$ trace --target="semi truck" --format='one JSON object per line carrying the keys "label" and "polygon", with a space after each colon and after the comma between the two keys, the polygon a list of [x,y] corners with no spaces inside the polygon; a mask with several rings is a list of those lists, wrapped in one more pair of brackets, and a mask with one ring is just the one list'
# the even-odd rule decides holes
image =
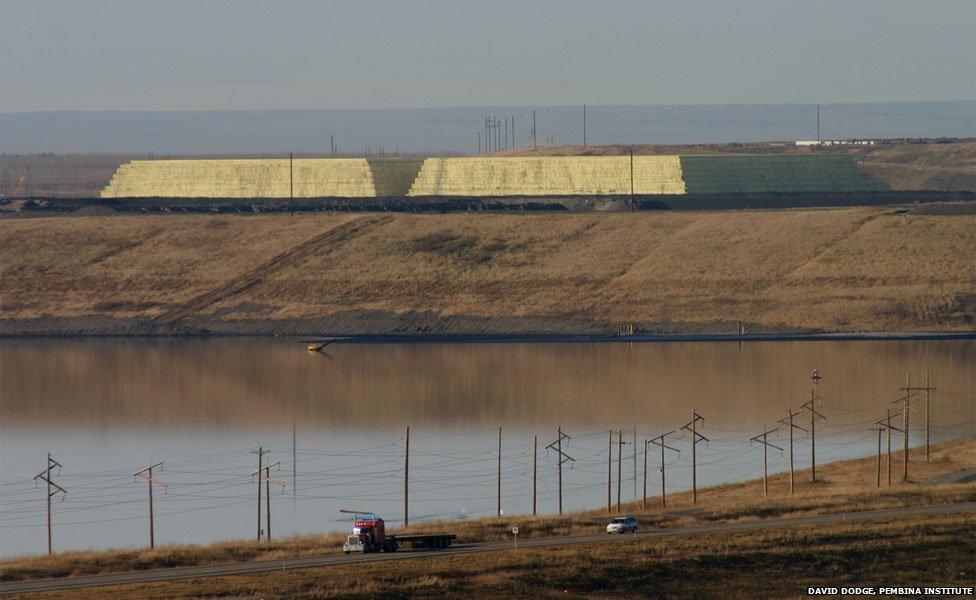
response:
{"label": "semi truck", "polygon": [[343,550],[346,555],[352,552],[395,552],[402,546],[409,544],[414,549],[437,549],[450,547],[456,538],[455,534],[426,533],[391,535],[386,534],[384,521],[374,513],[365,513],[355,512],[354,524],[352,530],[343,545]]}

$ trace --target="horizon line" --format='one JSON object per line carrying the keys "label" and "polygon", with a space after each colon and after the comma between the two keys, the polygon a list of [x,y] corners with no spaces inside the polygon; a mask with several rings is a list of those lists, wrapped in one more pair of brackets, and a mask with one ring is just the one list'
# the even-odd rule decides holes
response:
{"label": "horizon line", "polygon": [[310,112],[333,111],[419,111],[469,109],[505,109],[591,107],[633,108],[644,107],[680,107],[737,106],[747,107],[756,106],[849,106],[879,104],[939,104],[972,103],[976,106],[976,98],[968,99],[936,100],[910,100],[906,101],[890,100],[842,102],[753,102],[693,103],[606,104],[575,103],[571,104],[540,104],[454,105],[420,107],[368,107],[362,108],[348,107],[292,108],[205,108],[173,109],[151,108],[129,109],[104,108],[100,109],[53,109],[10,111],[0,110],[0,115],[19,115],[61,113],[203,113],[226,112]]}

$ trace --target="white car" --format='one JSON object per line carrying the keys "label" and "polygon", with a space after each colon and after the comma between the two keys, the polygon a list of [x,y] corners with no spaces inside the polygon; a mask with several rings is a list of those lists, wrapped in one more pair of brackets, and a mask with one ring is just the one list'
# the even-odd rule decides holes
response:
{"label": "white car", "polygon": [[617,533],[621,534],[631,532],[636,532],[637,528],[637,518],[630,516],[614,518],[607,526],[606,530],[608,534]]}

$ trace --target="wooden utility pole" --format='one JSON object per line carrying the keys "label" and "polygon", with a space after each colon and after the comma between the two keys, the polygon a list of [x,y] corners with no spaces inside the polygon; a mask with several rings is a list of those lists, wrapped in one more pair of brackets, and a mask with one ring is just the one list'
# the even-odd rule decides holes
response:
{"label": "wooden utility pole", "polygon": [[501,506],[501,454],[502,432],[502,428],[498,427],[498,439],[497,462],[497,516],[501,516],[502,507]]}
{"label": "wooden utility pole", "polygon": [[561,516],[563,513],[563,484],[563,463],[567,461],[576,462],[573,458],[562,451],[562,439],[571,439],[571,436],[561,431],[561,426],[557,428],[557,439],[545,447],[548,450],[554,450],[557,454],[558,491],[558,511]]}
{"label": "wooden utility pole", "polygon": [[692,438],[692,472],[693,504],[697,504],[697,469],[696,448],[699,441],[704,441],[708,443],[709,439],[697,432],[697,426],[698,422],[703,422],[704,418],[693,409],[693,416],[692,420],[681,428],[681,430],[691,432]]}
{"label": "wooden utility pole", "polygon": [[904,403],[903,412],[903,438],[904,442],[903,455],[903,469],[902,482],[908,482],[909,478],[909,456],[910,428],[909,423],[911,408],[910,400],[913,390],[911,383],[910,372],[906,372],[906,385],[903,389],[905,393],[904,398],[900,400]]}
{"label": "wooden utility pole", "polygon": [[813,382],[810,400],[801,406],[801,410],[808,410],[810,414],[810,429],[809,431],[811,439],[811,482],[816,483],[816,466],[815,443],[815,425],[818,418],[822,420],[826,424],[826,418],[815,409],[818,403],[822,404],[822,397],[818,395],[816,391],[817,385],[822,378],[815,368],[810,378]]}
{"label": "wooden utility pole", "polygon": [[643,458],[643,489],[642,502],[641,504],[642,510],[646,510],[647,506],[647,448],[650,440],[644,439]]}
{"label": "wooden utility pole", "polygon": [[404,527],[409,526],[409,457],[410,429],[408,425],[406,428],[405,441],[404,474]]}
{"label": "wooden utility pole", "polygon": [[150,549],[154,548],[154,521],[153,498],[153,485],[157,483],[165,488],[166,486],[165,482],[160,481],[152,477],[152,469],[163,466],[163,460],[143,468],[133,474],[133,477],[139,477],[146,480],[148,488],[149,527],[149,539]]}
{"label": "wooden utility pole", "polygon": [[930,386],[929,371],[925,370],[925,412],[926,434],[926,462],[930,462],[930,391],[934,389]]}
{"label": "wooden utility pole", "polygon": [[53,554],[51,500],[52,496],[58,493],[62,493],[62,502],[67,493],[65,489],[52,481],[51,470],[57,466],[59,476],[63,466],[57,461],[52,458],[50,453],[47,453],[46,468],[32,478],[36,481],[39,479],[46,483],[46,522],[48,555]]}
{"label": "wooden utility pole", "polygon": [[622,478],[622,449],[624,445],[628,444],[628,442],[623,441],[623,430],[617,431],[618,437],[618,458],[617,481],[617,500],[616,507],[618,514],[621,510],[621,500]]}
{"label": "wooden utility pole", "polygon": [[[260,477],[258,477],[257,482],[257,541],[260,541],[262,537],[261,520],[262,481]],[[253,473],[260,473],[262,469],[263,457],[266,454],[270,452],[259,446],[258,450],[250,451],[258,456],[258,469]]]}
{"label": "wooden utility pole", "polygon": [[587,145],[586,130],[586,106],[587,105],[583,104],[583,149],[585,150]]}
{"label": "wooden utility pole", "polygon": [[817,138],[818,144],[821,140],[820,116],[820,105],[818,102],[817,107]]}
{"label": "wooden utility pole", "polygon": [[887,442],[886,462],[887,474],[887,485],[891,486],[891,470],[892,466],[891,451],[891,431],[902,431],[901,429],[891,424],[891,419],[898,416],[900,413],[892,414],[889,407],[886,411],[886,417],[875,423],[886,430]]}
{"label": "wooden utility pole", "polygon": [[481,131],[477,131],[478,147],[478,154],[481,154]]}
{"label": "wooden utility pole", "polygon": [[532,512],[534,517],[537,513],[537,452],[538,436],[534,434],[533,455],[533,473]]}
{"label": "wooden utility pole", "polygon": [[634,166],[633,149],[631,148],[629,152],[630,160],[630,190],[631,210],[634,210],[636,208],[634,200]]}
{"label": "wooden utility pole", "polygon": [[763,448],[763,467],[764,475],[763,479],[764,487],[764,496],[768,496],[768,447],[773,447],[782,452],[782,448],[768,442],[767,439],[768,434],[776,432],[778,428],[770,430],[765,425],[763,432],[750,439],[751,442],[757,442],[762,444]]}
{"label": "wooden utility pole", "polygon": [[[273,483],[281,488],[283,494],[284,492],[285,484],[270,477],[270,468],[280,468],[280,461],[275,462],[261,467],[251,473],[252,477],[257,476],[259,490],[263,479],[265,486],[266,525],[265,530],[265,540],[270,543],[271,537],[271,514],[270,491],[270,485]],[[259,517],[259,527],[260,525],[260,515]]]}
{"label": "wooden utility pole", "polygon": [[295,418],[293,416],[293,426],[292,453],[293,457],[292,464],[293,486],[293,497],[295,497],[297,486],[296,487],[297,481],[297,426]]}
{"label": "wooden utility pole", "polygon": [[929,408],[930,396],[930,392],[935,389],[930,386],[929,373],[930,372],[926,371],[926,382],[924,387],[911,387],[910,373],[906,373],[906,386],[900,389],[906,393],[904,397],[895,401],[904,403],[903,409],[904,449],[903,481],[907,482],[909,479],[908,467],[909,463],[909,434],[910,430],[909,423],[909,414],[911,411],[910,399],[914,392],[925,391],[926,450],[926,461],[928,461],[930,456],[930,434],[929,419],[930,413]]}
{"label": "wooden utility pole", "polygon": [[[649,440],[653,444],[659,446],[661,449],[661,460],[660,464],[661,484],[661,502],[662,509],[666,507],[665,469],[665,449],[680,453],[680,450],[666,445],[665,440],[667,436],[675,434],[677,430],[672,430]],[[645,506],[646,504],[646,493],[645,495]]]}
{"label": "wooden utility pole", "polygon": [[881,467],[882,433],[883,427],[880,426],[876,428],[878,434],[877,445],[876,483],[876,487],[880,488],[881,484]]}
{"label": "wooden utility pole", "polygon": [[632,447],[633,451],[632,455],[633,461],[633,498],[636,502],[637,498],[637,452],[636,448],[637,436],[636,427],[632,432]]}
{"label": "wooden utility pole", "polygon": [[537,151],[537,140],[536,117],[536,112],[534,108],[532,111],[532,127],[533,149]]}
{"label": "wooden utility pole", "polygon": [[612,514],[612,469],[613,431],[611,428],[608,432],[608,452],[607,475],[607,514]]}
{"label": "wooden utility pole", "polygon": [[801,415],[803,411],[798,411],[794,412],[792,408],[788,408],[788,417],[777,422],[781,424],[788,425],[789,429],[789,451],[790,475],[789,479],[790,483],[790,493],[794,494],[795,490],[794,463],[794,429],[799,429],[807,433],[806,429],[798,425],[794,424],[794,417]]}

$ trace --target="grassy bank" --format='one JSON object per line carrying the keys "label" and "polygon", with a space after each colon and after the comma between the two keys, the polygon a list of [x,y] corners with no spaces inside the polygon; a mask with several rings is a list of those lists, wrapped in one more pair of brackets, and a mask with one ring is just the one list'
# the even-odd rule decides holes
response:
{"label": "grassy bank", "polygon": [[[911,457],[911,481],[876,488],[875,458],[849,460],[818,466],[818,483],[809,483],[809,471],[797,471],[795,495],[789,495],[788,474],[778,475],[770,478],[770,496],[763,496],[761,479],[699,490],[698,504],[692,504],[690,492],[668,496],[668,510],[659,509],[660,498],[650,498],[647,510],[631,503],[623,508],[623,512],[638,515],[643,528],[670,528],[705,524],[728,523],[761,518],[784,517],[910,506],[976,501],[976,487],[972,484],[936,484],[928,482],[934,477],[976,465],[976,437],[934,446],[930,462],[924,462],[924,451],[913,450]],[[29,557],[0,561],[0,581],[6,581],[166,567],[318,555],[340,552],[343,533],[282,539],[265,544],[239,541],[203,546],[168,546],[154,549],[59,553],[51,557]],[[599,533],[607,522],[606,510],[594,510],[564,516],[491,518],[463,521],[418,524],[405,531],[447,531],[457,534],[459,543],[510,539],[511,525],[519,525],[521,538],[537,538],[578,533]],[[895,473],[900,473],[900,458],[896,456],[892,466]]]}
{"label": "grassy bank", "polygon": [[917,215],[886,209],[824,210],[545,215],[447,215],[159,216],[79,217],[7,220],[0,229],[0,323],[7,334],[20,327],[43,333],[65,332],[64,318],[79,323],[115,323],[120,334],[135,322],[146,333],[158,322],[242,333],[323,332],[363,333],[412,332],[461,333],[615,331],[621,325],[635,325],[637,331],[668,332],[735,331],[738,320],[750,331],[971,331],[976,304],[976,232],[971,215]]}
{"label": "grassy bank", "polygon": [[214,597],[255,598],[404,598],[503,598],[711,597],[732,598],[806,598],[806,586],[971,586],[976,573],[972,558],[976,550],[976,523],[970,515],[914,518],[888,521],[709,535],[670,539],[587,544],[568,548],[504,551],[474,555],[315,569],[280,573],[121,586],[34,595],[43,598],[111,598],[148,597],[163,599]]}

